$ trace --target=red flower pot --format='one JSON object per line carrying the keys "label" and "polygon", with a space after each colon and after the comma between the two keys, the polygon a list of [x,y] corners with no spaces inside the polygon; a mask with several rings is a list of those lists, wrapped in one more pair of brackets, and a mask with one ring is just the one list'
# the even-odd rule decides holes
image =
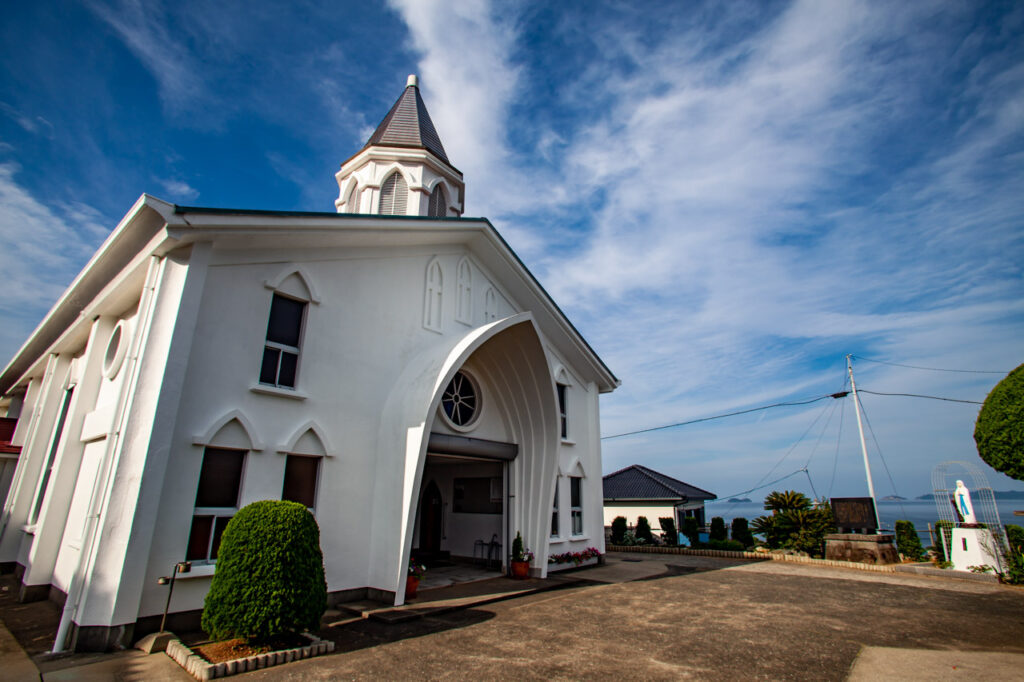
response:
{"label": "red flower pot", "polygon": [[519,561],[513,560],[511,563],[511,567],[512,577],[519,579],[525,579],[529,577],[529,562],[525,561]]}
{"label": "red flower pot", "polygon": [[408,575],[405,590],[405,596],[406,600],[411,599],[416,597],[417,591],[420,581],[419,577],[412,575]]}

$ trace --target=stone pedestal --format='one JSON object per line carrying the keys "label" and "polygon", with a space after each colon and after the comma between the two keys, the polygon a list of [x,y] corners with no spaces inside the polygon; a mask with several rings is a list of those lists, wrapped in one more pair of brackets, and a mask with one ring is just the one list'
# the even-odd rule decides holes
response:
{"label": "stone pedestal", "polygon": [[990,566],[997,570],[1001,570],[1001,563],[997,554],[996,544],[990,531],[986,528],[965,528],[961,527],[952,529],[951,545],[950,549],[951,561],[955,570],[968,571],[971,566]]}
{"label": "stone pedestal", "polygon": [[845,561],[874,564],[888,564],[899,563],[899,557],[894,544],[894,536],[886,534],[866,534],[838,533],[825,536],[826,542],[826,559],[831,560]]}

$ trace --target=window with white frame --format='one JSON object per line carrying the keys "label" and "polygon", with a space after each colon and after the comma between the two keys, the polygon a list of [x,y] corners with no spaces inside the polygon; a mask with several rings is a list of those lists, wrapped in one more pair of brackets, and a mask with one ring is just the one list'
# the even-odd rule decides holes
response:
{"label": "window with white frame", "polygon": [[211,447],[206,447],[204,453],[186,556],[188,561],[211,562],[216,560],[223,531],[230,520],[237,512],[246,451]]}
{"label": "window with white frame", "polygon": [[282,500],[292,501],[302,504],[310,509],[315,509],[318,478],[322,457],[317,456],[295,455],[287,455],[282,495]]}
{"label": "window with white frame", "polygon": [[398,171],[394,171],[382,184],[378,211],[379,215],[407,215],[408,187],[404,176]]}
{"label": "window with white frame", "polygon": [[562,383],[556,383],[559,413],[560,433],[561,440],[568,440],[568,435],[567,398],[568,386]]}
{"label": "window with white frame", "polygon": [[60,445],[70,406],[74,391],[73,383],[65,389],[58,418],[56,422],[50,445],[33,506],[29,521],[30,525],[36,523],[40,514],[52,473],[56,455]]}
{"label": "window with white frame", "polygon": [[554,492],[551,522],[551,529],[550,533],[551,537],[557,537],[560,535],[559,520],[559,480],[556,476],[554,487]]}
{"label": "window with white frame", "polygon": [[571,495],[570,506],[571,504],[571,532],[573,536],[583,535],[582,487],[582,477],[570,477]]}
{"label": "window with white frame", "polygon": [[296,387],[297,369],[306,303],[274,292],[273,296],[260,375],[260,383],[279,387],[292,388]]}

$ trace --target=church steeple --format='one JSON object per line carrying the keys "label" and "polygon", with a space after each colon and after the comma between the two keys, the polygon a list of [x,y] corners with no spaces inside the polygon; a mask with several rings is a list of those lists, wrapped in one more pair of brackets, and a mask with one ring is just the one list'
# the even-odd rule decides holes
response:
{"label": "church steeple", "polygon": [[335,203],[338,213],[351,213],[456,217],[462,215],[464,203],[464,185],[461,174],[450,162],[419,92],[417,76],[410,75],[405,89],[361,150],[343,164],[336,176],[340,193]]}

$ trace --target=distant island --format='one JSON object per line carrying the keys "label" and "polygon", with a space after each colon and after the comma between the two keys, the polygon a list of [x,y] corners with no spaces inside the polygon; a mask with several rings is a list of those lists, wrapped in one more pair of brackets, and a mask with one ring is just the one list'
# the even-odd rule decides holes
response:
{"label": "distant island", "polygon": [[881,498],[880,497],[880,501],[906,501],[907,498],[902,497],[897,495],[891,495]]}
{"label": "distant island", "polygon": [[[997,491],[993,491],[994,498],[998,500],[1015,500],[1019,499],[1024,500],[1024,491]],[[916,497],[917,500],[932,500],[935,498],[933,492]],[[887,500],[891,498],[883,498]]]}
{"label": "distant island", "polygon": [[753,501],[749,498],[731,498],[727,501],[730,503],[750,503]]}

